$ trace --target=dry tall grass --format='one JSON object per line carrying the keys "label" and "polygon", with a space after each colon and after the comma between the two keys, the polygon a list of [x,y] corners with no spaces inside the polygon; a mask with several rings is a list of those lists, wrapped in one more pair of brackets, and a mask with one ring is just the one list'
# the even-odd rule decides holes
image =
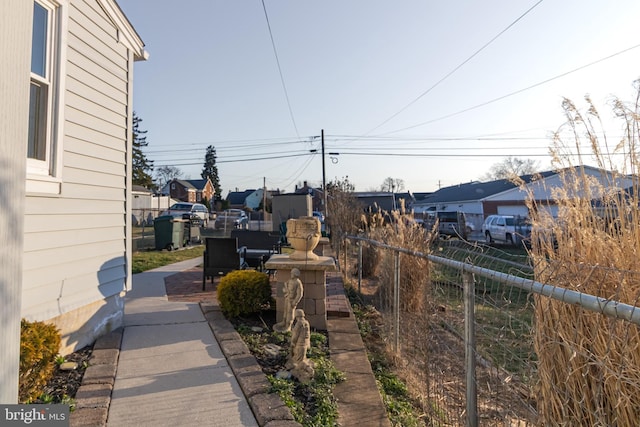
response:
{"label": "dry tall grass", "polygon": [[[370,216],[367,220],[368,237],[374,240],[380,241],[392,246],[404,248],[428,254],[433,234],[428,232],[414,221],[412,215],[406,213],[401,199],[400,209],[389,213],[378,213]],[[429,282],[429,272],[428,263],[426,259],[408,255],[400,254],[400,309],[405,312],[418,313],[424,309],[424,293]],[[380,285],[379,289],[381,301],[387,307],[392,306],[395,267],[394,252],[389,250],[381,250],[371,247],[367,254],[377,261],[377,273]],[[384,216],[391,219],[389,223],[383,221]],[[363,265],[368,263],[363,256]]]}
{"label": "dry tall grass", "polygon": [[[637,306],[640,293],[640,226],[637,143],[640,137],[638,98],[631,107],[618,100],[614,102],[614,113],[623,124],[624,136],[613,148],[601,133],[602,123],[593,103],[587,98],[587,109],[584,114],[568,99],[563,104],[568,123],[555,134],[553,150],[555,165],[561,175],[561,186],[552,189],[553,199],[550,203],[535,201],[532,190],[529,202],[533,225],[533,245],[531,253],[535,262],[536,280]],[[544,297],[535,297],[535,347],[539,359],[538,408],[540,425],[584,425],[625,426],[638,425],[640,418],[640,333],[638,327],[625,321],[610,319],[601,314],[586,311],[578,306],[555,301]],[[601,170],[597,174],[582,165],[589,159]],[[552,218],[550,210],[557,206],[557,219]]]}

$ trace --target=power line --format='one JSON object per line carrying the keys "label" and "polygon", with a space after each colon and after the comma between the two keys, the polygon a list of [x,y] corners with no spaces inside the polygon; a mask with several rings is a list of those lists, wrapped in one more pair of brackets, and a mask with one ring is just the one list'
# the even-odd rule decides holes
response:
{"label": "power line", "polygon": [[515,20],[470,56],[426,90],[417,97],[381,123],[365,133],[367,135],[385,124],[403,112],[442,83],[486,48],[523,18],[541,3],[544,0],[540,0],[532,6]]}
{"label": "power line", "polygon": [[[467,150],[471,151],[498,150],[512,150],[535,149],[548,149],[548,146],[514,146],[506,147],[501,147],[430,147],[426,150],[433,151],[454,151]],[[425,150],[425,147],[395,147],[392,149],[398,152],[403,151],[408,151]],[[340,154],[344,154],[357,153],[357,151],[348,151],[351,150],[356,150],[356,148],[339,148]],[[366,147],[367,150],[371,150],[388,152],[386,147]],[[591,145],[585,144],[584,147],[588,147]]]}
{"label": "power line", "polygon": [[[178,147],[178,148],[162,150],[146,150],[145,153],[163,153],[186,152],[200,152],[205,150],[205,145],[212,145],[216,146],[216,153],[221,152],[245,149],[250,148],[269,147],[279,145],[290,145],[300,143],[308,143],[308,141],[301,139],[291,140],[293,141],[270,142],[247,144],[236,144],[232,147],[228,147],[216,145],[217,143],[190,144],[193,145],[200,145],[197,147],[185,149],[183,144]],[[275,138],[270,141],[277,141],[283,138]],[[247,142],[254,141],[252,140],[244,140]],[[232,140],[227,142],[233,142]]]}
{"label": "power line", "polygon": [[[466,158],[489,157],[503,157],[511,155],[507,153],[499,154],[500,153],[492,154],[471,154],[473,153],[465,154],[439,154],[417,153],[381,153],[361,152],[341,153],[339,154],[347,156],[351,155],[362,156],[382,156],[389,157],[387,156],[400,157],[412,157],[435,158]],[[522,153],[518,156],[527,157],[551,157],[550,154],[532,153]],[[577,153],[567,153],[570,155],[577,155]],[[613,154],[625,155],[625,153],[615,153]]]}
{"label": "power line", "polygon": [[539,137],[534,136],[528,137],[457,137],[453,136],[449,137],[446,136],[442,137],[398,137],[376,136],[364,136],[343,136],[345,137],[336,136],[333,138],[328,138],[325,140],[334,142],[347,141],[359,141],[371,143],[378,142],[388,143],[389,142],[416,142],[461,141],[516,141],[547,140],[550,138],[541,136]]}
{"label": "power line", "polygon": [[545,84],[597,64],[613,58],[620,55],[637,48],[640,47],[640,43],[636,45],[625,49],[621,51],[571,70],[524,88],[476,105],[453,113],[403,128],[383,133],[377,136],[386,135],[426,125],[458,115],[493,103],[521,93]]}
{"label": "power line", "polygon": [[261,0],[267,24],[271,42],[277,64],[278,69],[288,108],[291,119],[297,136],[300,138],[297,126],[294,117],[291,105],[285,83],[277,51],[268,16],[266,6],[264,0]]}
{"label": "power line", "polygon": [[283,188],[286,188],[293,184],[308,168],[313,160],[313,156],[310,156],[296,172],[283,180],[286,181],[284,182],[289,181],[286,185],[283,185]]}
{"label": "power line", "polygon": [[[217,160],[216,162],[217,164],[228,163],[232,163],[254,161],[270,160],[297,157],[308,156],[312,153],[303,153],[301,154],[295,154],[278,156],[266,157],[258,157],[238,159],[228,160]],[[161,164],[157,162],[157,166],[189,166],[202,165],[202,162],[194,163],[173,163]]]}

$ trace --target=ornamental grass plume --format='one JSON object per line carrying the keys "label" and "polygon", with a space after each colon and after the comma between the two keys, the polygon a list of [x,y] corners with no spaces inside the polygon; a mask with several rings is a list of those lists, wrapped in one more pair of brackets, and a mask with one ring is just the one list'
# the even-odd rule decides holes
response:
{"label": "ornamental grass plume", "polygon": [[[562,103],[568,121],[554,136],[552,154],[560,179],[551,190],[552,201],[535,200],[535,185],[529,187],[530,194],[528,202],[533,226],[531,255],[534,260],[536,281],[638,306],[640,293],[640,226],[637,143],[639,139],[639,105],[637,96],[632,106],[615,99],[613,108],[616,118],[623,123],[624,135],[614,147],[610,147],[608,138],[600,131],[603,127],[598,113],[590,99],[586,98],[587,108],[584,114],[568,99]],[[636,325],[541,296],[535,296],[535,323],[534,342],[538,360],[538,409],[540,425],[636,425],[640,419],[640,331]],[[584,166],[586,160],[595,162],[595,167]]]}

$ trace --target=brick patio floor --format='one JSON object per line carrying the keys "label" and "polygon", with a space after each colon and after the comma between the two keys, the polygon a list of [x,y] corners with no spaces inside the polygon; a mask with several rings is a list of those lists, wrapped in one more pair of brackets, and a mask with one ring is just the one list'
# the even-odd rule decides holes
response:
{"label": "brick patio floor", "polygon": [[[194,268],[165,278],[165,287],[167,295],[169,301],[184,302],[200,302],[211,303],[216,302],[216,286],[220,279],[216,279],[214,283],[207,279],[204,292],[202,289],[202,267],[196,267]],[[344,286],[339,272],[327,273],[326,300],[326,308],[328,316],[342,317],[349,317],[351,312],[349,304],[344,293]]]}

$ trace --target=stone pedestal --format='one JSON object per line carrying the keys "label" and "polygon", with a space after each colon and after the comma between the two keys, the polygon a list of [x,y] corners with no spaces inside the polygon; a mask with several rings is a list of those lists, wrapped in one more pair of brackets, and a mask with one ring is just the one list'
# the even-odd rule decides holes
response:
{"label": "stone pedestal", "polygon": [[303,261],[291,260],[287,254],[275,254],[266,262],[265,267],[270,270],[276,270],[276,309],[278,323],[283,319],[284,301],[283,290],[284,282],[290,278],[291,269],[296,268],[300,270],[300,279],[304,287],[303,297],[297,307],[304,310],[305,316],[311,327],[321,330],[327,330],[326,297],[326,271],[337,271],[333,258],[321,256],[316,260]]}

